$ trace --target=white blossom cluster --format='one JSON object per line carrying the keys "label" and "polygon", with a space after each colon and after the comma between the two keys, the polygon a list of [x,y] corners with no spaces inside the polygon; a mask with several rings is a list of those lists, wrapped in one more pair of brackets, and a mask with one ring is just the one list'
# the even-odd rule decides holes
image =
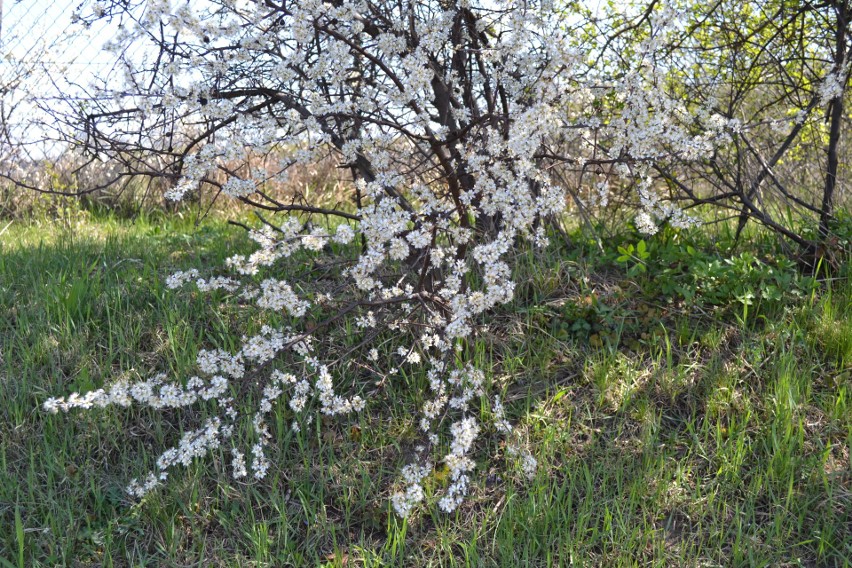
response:
{"label": "white blossom cluster", "polygon": [[[483,396],[485,376],[483,372],[470,366],[450,371],[446,377],[442,377],[442,365],[433,361],[433,367],[428,374],[434,398],[426,402],[422,410],[421,428],[427,433],[430,442],[436,443],[440,440],[434,430],[435,421],[447,410],[460,412],[460,419],[450,425],[450,451],[442,459],[447,469],[449,484],[437,502],[440,509],[446,512],[452,512],[461,504],[469,489],[470,480],[469,473],[475,465],[469,455],[481,428],[474,417],[468,414],[471,402]],[[394,493],[391,500],[397,514],[405,518],[426,495],[421,484],[431,467],[430,462],[424,463],[411,463],[403,470],[404,490]],[[513,429],[505,417],[505,411],[499,397],[495,397],[493,406],[494,426],[499,433],[508,434]]]}
{"label": "white blossom cluster", "polygon": [[453,437],[450,453],[444,459],[448,468],[451,482],[445,494],[439,501],[440,508],[446,512],[452,512],[460,505],[468,490],[469,479],[466,473],[474,467],[473,461],[467,456],[480,430],[479,426],[472,417],[467,417],[451,425],[451,433]]}
{"label": "white blossom cluster", "polygon": [[[160,409],[188,407],[202,401],[215,401],[221,414],[207,420],[201,428],[185,433],[177,445],[163,452],[157,460],[157,470],[146,475],[142,480],[134,479],[127,486],[128,495],[140,498],[167,479],[169,469],[176,465],[187,466],[196,458],[205,456],[219,448],[223,440],[232,438],[239,414],[235,408],[230,386],[231,380],[243,379],[246,374],[245,360],[262,365],[287,346],[304,359],[308,378],[298,379],[294,374],[273,370],[262,392],[262,397],[252,418],[252,425],[256,440],[250,449],[252,474],[257,479],[265,478],[271,464],[264,451],[272,437],[265,420],[279,398],[290,392],[290,407],[295,414],[303,412],[311,398],[317,398],[323,413],[333,415],[362,411],[366,402],[358,395],[348,398],[335,394],[331,373],[326,366],[317,366],[310,355],[310,339],[295,337],[264,325],[259,335],[243,338],[243,348],[233,355],[219,349],[198,351],[197,366],[200,373],[210,376],[209,381],[195,376],[182,383],[167,380],[166,374],[158,374],[146,380],[133,383],[126,380],[115,381],[108,389],[98,389],[85,394],[73,393],[65,398],[51,398],[42,403],[45,410],[54,413],[76,409],[103,408],[110,405],[129,406],[134,403]],[[246,454],[238,449],[236,439],[231,449],[233,478],[238,479],[247,476]]]}
{"label": "white blossom cluster", "polygon": [[651,235],[655,234],[658,230],[660,220],[667,220],[674,228],[686,228],[697,223],[697,219],[688,216],[681,209],[661,200],[652,187],[652,181],[649,177],[640,182],[638,190],[642,206],[642,210],[636,215],[635,222],[637,228],[640,232]]}
{"label": "white blossom cluster", "polygon": [[536,474],[538,466],[537,460],[535,458],[529,451],[518,448],[515,444],[510,444],[506,446],[508,455],[515,457],[520,459],[521,468],[526,477],[530,479],[534,478]]}
{"label": "white blossom cluster", "polygon": [[166,286],[170,289],[176,289],[183,286],[190,281],[194,281],[198,289],[203,292],[207,292],[215,290],[225,290],[229,292],[233,292],[239,288],[240,283],[232,278],[224,277],[215,277],[208,280],[199,277],[199,272],[195,269],[191,269],[186,271],[178,271],[169,276],[166,280]]}
{"label": "white blossom cluster", "polygon": [[493,404],[492,405],[492,409],[494,416],[494,424],[497,431],[509,434],[512,430],[512,426],[506,418],[505,415],[505,409],[499,396],[495,395]]}
{"label": "white blossom cluster", "polygon": [[187,271],[178,271],[167,277],[165,282],[167,287],[170,289],[175,289],[180,287],[192,280],[198,278],[198,270],[194,269],[191,269]]}
{"label": "white blossom cluster", "polygon": [[255,275],[260,268],[270,266],[280,259],[288,257],[301,248],[301,241],[299,237],[303,225],[297,217],[288,217],[284,223],[277,227],[264,226],[261,230],[253,230],[249,232],[249,237],[259,245],[258,249],[248,257],[241,255],[235,255],[227,260],[227,265],[242,275]]}
{"label": "white blossom cluster", "polygon": [[391,503],[398,515],[404,518],[408,516],[417,505],[425,499],[425,493],[422,486],[422,482],[429,474],[431,469],[430,464],[423,465],[417,464],[409,464],[402,468],[402,477],[406,486],[404,491],[394,493],[391,498]]}
{"label": "white blossom cluster", "polygon": [[257,305],[262,308],[278,311],[285,310],[293,317],[300,317],[304,315],[310,304],[307,302],[299,299],[289,284],[284,281],[272,279],[265,279],[260,286],[260,294],[257,300]]}
{"label": "white blossom cluster", "polygon": [[828,73],[818,87],[819,105],[823,107],[827,106],[829,102],[843,95],[850,75],[850,68],[852,68],[852,62],[849,62]]}

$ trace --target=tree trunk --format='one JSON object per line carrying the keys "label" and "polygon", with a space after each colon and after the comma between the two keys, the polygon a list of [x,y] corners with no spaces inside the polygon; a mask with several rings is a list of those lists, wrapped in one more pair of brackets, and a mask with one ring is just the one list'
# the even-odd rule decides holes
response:
{"label": "tree trunk", "polygon": [[830,102],[829,111],[830,128],[827,152],[828,160],[820,217],[819,232],[822,239],[829,235],[829,223],[832,218],[838,166],[839,165],[838,148],[841,131],[841,125],[843,116],[844,98],[848,76],[846,65],[846,38],[848,23],[848,0],[841,0],[837,5],[837,20],[835,54],[835,67],[843,86],[842,92]]}

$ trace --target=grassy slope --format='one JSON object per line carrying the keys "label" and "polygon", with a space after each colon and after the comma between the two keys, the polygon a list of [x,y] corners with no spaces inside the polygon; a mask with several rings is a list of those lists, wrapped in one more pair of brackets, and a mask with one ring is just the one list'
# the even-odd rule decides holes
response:
{"label": "grassy slope", "polygon": [[[198,347],[233,347],[247,321],[235,307],[220,307],[199,295],[179,295],[165,289],[161,279],[175,268],[217,265],[236,250],[249,248],[238,232],[214,220],[197,229],[182,221],[128,224],[101,219],[70,233],[49,226],[9,227],[0,244],[0,566],[176,565],[251,566],[259,565],[476,566],[641,565],[673,566],[852,565],[852,476],[849,451],[852,440],[852,290],[841,282],[739,325],[729,312],[688,310],[644,297],[636,282],[620,270],[583,256],[529,257],[517,305],[495,316],[491,330],[476,346],[477,364],[492,369],[494,388],[504,391],[511,416],[540,461],[539,474],[528,483],[514,463],[505,463],[498,437],[487,432],[474,496],[456,516],[422,512],[403,525],[389,514],[388,494],[406,455],[423,378],[403,375],[372,400],[369,414],[295,434],[283,426],[291,420],[282,409],[276,417],[279,435],[272,475],[262,484],[237,484],[211,459],[174,473],[167,487],[132,507],[121,492],[128,479],[148,471],[159,452],[204,418],[204,409],[159,414],[137,409],[112,409],[52,416],[38,410],[46,397],[94,388],[119,375],[163,371],[188,376]],[[572,327],[574,321],[605,319],[614,333]]]}

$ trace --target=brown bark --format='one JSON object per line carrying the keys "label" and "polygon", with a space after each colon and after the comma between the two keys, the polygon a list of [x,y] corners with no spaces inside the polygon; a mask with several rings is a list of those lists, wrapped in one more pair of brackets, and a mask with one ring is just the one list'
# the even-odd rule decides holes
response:
{"label": "brown bark", "polygon": [[835,49],[835,68],[840,75],[843,87],[841,93],[830,102],[829,109],[830,130],[827,152],[827,168],[820,215],[819,232],[822,238],[828,237],[829,231],[829,224],[833,215],[834,196],[836,188],[836,181],[839,162],[838,151],[843,114],[844,98],[848,76],[846,65],[848,14],[848,0],[842,0],[836,4],[837,16],[837,21]]}

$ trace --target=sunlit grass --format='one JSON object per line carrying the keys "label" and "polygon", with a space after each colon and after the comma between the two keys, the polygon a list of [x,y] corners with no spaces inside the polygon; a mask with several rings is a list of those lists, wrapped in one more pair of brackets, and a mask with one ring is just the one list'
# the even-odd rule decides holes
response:
{"label": "sunlit grass", "polygon": [[134,408],[51,415],[39,410],[45,398],[95,388],[118,377],[164,371],[180,377],[192,373],[197,349],[212,346],[234,349],[245,327],[257,324],[233,305],[221,306],[201,294],[178,294],[164,288],[163,277],[177,268],[216,267],[229,255],[250,249],[240,230],[214,219],[195,227],[191,219],[142,219],[134,223],[107,218],[85,220],[66,229],[49,222],[10,225],[0,241],[0,566],[265,566],[634,566],[852,566],[852,410],[849,406],[852,356],[852,288],[841,279],[738,323],[733,311],[703,314],[661,303],[615,265],[576,251],[532,252],[522,261],[518,302],[494,315],[489,329],[470,350],[477,366],[489,371],[492,390],[502,392],[520,437],[534,451],[541,467],[530,482],[493,435],[484,434],[474,495],[454,516],[426,510],[403,522],[390,515],[389,492],[415,441],[415,411],[423,401],[424,377],[404,374],[380,386],[365,377],[362,388],[377,390],[365,414],[294,434],[283,410],[271,418],[277,440],[269,450],[274,466],[264,483],[237,483],[225,471],[223,459],[206,459],[174,472],[168,484],[136,506],[122,492],[127,480],[148,471],[159,452],[205,418],[205,408],[159,413]]}

